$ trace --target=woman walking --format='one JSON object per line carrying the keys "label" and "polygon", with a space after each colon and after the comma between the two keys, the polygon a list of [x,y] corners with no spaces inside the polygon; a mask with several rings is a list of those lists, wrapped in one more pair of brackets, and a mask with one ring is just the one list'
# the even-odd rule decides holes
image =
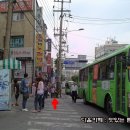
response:
{"label": "woman walking", "polygon": [[16,106],[20,105],[18,104],[19,92],[19,85],[17,79],[14,79],[14,89],[15,97],[16,103],[15,101],[15,106]]}
{"label": "woman walking", "polygon": [[[33,112],[40,112],[42,108],[43,103],[44,89],[44,84],[42,78],[38,78],[37,80],[36,91],[35,95],[35,99],[34,103],[35,109]],[[39,107],[38,109],[38,105],[39,103]]]}

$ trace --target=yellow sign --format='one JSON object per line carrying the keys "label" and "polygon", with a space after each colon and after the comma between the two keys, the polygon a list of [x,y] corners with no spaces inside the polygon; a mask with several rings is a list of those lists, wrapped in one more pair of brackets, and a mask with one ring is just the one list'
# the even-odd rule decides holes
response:
{"label": "yellow sign", "polygon": [[43,54],[44,50],[44,37],[43,33],[41,34],[37,33],[36,36],[36,67],[42,67],[43,65],[43,57],[44,55],[43,56],[44,52]]}

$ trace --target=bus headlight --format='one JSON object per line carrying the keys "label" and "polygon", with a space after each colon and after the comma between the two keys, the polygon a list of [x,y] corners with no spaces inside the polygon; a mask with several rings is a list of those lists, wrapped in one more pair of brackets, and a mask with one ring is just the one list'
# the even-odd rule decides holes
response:
{"label": "bus headlight", "polygon": [[130,93],[128,93],[128,106],[130,109]]}

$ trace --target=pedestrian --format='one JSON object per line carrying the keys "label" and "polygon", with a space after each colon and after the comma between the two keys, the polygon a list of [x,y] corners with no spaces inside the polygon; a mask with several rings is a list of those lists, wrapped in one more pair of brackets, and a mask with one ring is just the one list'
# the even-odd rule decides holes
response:
{"label": "pedestrian", "polygon": [[44,98],[47,98],[48,96],[48,85],[45,81],[44,83]]}
{"label": "pedestrian", "polygon": [[77,95],[78,85],[77,87],[76,83],[73,83],[71,87],[71,91],[72,101],[76,103]]}
{"label": "pedestrian", "polygon": [[26,109],[27,100],[29,97],[29,84],[28,75],[26,72],[24,75],[24,79],[22,79],[21,84],[21,89],[23,97],[22,106],[22,111],[28,111],[27,107]]}
{"label": "pedestrian", "polygon": [[19,94],[19,90],[20,92],[19,88],[19,84],[17,79],[14,79],[14,87],[15,99],[16,103],[15,101],[15,106],[19,106],[18,102]]}
{"label": "pedestrian", "polygon": [[[35,100],[34,102],[35,110],[31,111],[34,112],[40,112],[41,110],[44,105],[43,99],[44,93],[44,85],[43,81],[41,77],[40,77],[35,80],[37,80],[36,83],[36,87]],[[39,105],[39,110],[38,107],[38,103]]]}
{"label": "pedestrian", "polygon": [[53,85],[51,88],[51,98],[54,98],[55,94],[55,87]]}
{"label": "pedestrian", "polygon": [[32,86],[32,96],[35,96],[36,88],[36,81],[33,81]]}

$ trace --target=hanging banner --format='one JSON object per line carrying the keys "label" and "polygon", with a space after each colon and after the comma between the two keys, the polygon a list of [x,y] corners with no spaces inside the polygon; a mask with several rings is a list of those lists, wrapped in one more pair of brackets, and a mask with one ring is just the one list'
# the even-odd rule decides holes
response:
{"label": "hanging banner", "polygon": [[36,37],[36,66],[38,67],[42,67],[43,65],[43,58],[44,54],[43,56],[44,48],[44,39],[42,38],[44,38],[43,34],[38,34],[37,32]]}
{"label": "hanging banner", "polygon": [[51,65],[51,53],[48,53],[47,58],[47,64]]}
{"label": "hanging banner", "polygon": [[11,80],[10,75],[10,71],[7,69],[3,69],[1,70],[0,71],[0,110],[10,110],[11,108],[11,89],[10,78]]}

